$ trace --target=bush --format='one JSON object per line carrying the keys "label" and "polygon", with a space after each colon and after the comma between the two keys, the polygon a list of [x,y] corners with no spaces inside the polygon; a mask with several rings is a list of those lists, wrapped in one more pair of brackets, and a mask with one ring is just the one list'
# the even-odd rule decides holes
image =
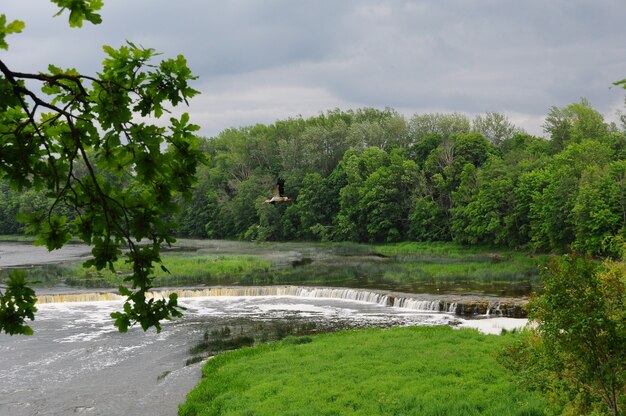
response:
{"label": "bush", "polygon": [[522,383],[545,392],[564,409],[565,414],[599,414],[608,413],[614,416],[621,414],[626,406],[626,263],[607,261],[602,264],[585,257],[572,254],[551,260],[543,275],[544,291],[542,295],[535,298],[529,303],[529,318],[538,324],[520,343],[508,346],[502,359],[508,367],[514,369]]}

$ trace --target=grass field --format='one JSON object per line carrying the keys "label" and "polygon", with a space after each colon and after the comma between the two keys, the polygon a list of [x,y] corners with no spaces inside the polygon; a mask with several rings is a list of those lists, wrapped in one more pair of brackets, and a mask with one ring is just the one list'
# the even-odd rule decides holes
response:
{"label": "grass field", "polygon": [[183,416],[222,415],[404,415],[436,416],[509,415],[525,416],[545,415],[547,402],[537,394],[526,392],[510,380],[510,375],[497,363],[494,353],[515,335],[487,336],[472,330],[456,330],[446,327],[411,327],[405,328],[348,331],[301,338],[288,338],[280,342],[221,354],[206,363],[203,369],[203,379],[188,395],[186,403],[180,406],[179,414]]}

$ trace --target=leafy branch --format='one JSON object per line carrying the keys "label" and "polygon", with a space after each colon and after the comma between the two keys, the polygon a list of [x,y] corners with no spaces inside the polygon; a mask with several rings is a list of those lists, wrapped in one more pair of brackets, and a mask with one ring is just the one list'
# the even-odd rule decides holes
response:
{"label": "leafy branch", "polygon": [[[46,73],[29,73],[14,71],[0,59],[0,177],[6,178],[16,189],[46,189],[52,201],[48,211],[23,215],[21,219],[29,224],[27,230],[38,235],[37,244],[44,245],[50,250],[61,248],[73,235],[93,246],[91,258],[84,265],[113,269],[115,261],[125,256],[133,271],[119,291],[128,298],[122,311],[111,314],[122,333],[138,322],[144,330],[154,326],[159,332],[161,320],[182,316],[175,294],[166,299],[149,299],[146,294],[152,287],[152,270],[161,263],[160,248],[175,241],[171,236],[173,224],[166,218],[178,209],[174,195],[188,195],[195,180],[196,167],[203,159],[195,133],[199,127],[190,123],[187,113],[169,119],[169,127],[155,121],[198,93],[188,84],[195,79],[182,56],[153,63],[156,52],[130,43],[119,48],[103,47],[106,55],[101,72],[95,76],[87,76],[70,69],[65,71],[50,64]],[[34,297],[17,297],[27,289],[25,281],[13,279],[0,297],[0,330],[10,333],[24,333],[23,319],[34,319]],[[84,19],[98,24],[101,18],[96,12],[103,5],[100,0],[53,0],[62,10],[70,10],[70,26],[80,27]],[[0,47],[6,49],[5,34],[20,32],[24,25],[14,22],[7,25],[5,15],[0,16]],[[38,84],[40,92],[32,87]]]}

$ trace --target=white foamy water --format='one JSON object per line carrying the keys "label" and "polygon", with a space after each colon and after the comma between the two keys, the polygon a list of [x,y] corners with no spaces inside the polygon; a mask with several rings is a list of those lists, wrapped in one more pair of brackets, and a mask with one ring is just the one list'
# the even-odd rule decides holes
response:
{"label": "white foamy water", "polygon": [[516,329],[522,329],[528,324],[528,319],[495,317],[495,318],[482,319],[462,320],[458,327],[465,328],[473,328],[478,330],[484,334],[489,334],[498,335],[502,333],[502,330],[510,331]]}
{"label": "white foamy water", "polygon": [[[166,298],[175,292],[181,298],[224,297],[292,297],[305,298],[336,299],[369,303],[387,307],[394,307],[423,312],[442,312],[467,316],[482,315],[495,317],[502,316],[516,316],[522,313],[524,300],[512,298],[502,298],[485,296],[414,294],[365,289],[329,287],[288,286],[234,286],[199,288],[160,289],[147,293],[147,297]],[[121,300],[125,298],[112,292],[99,292],[84,293],[38,294],[38,304],[73,302]]]}
{"label": "white foamy water", "polygon": [[274,322],[294,322],[333,323],[340,327],[392,326],[454,324],[477,327],[486,332],[495,332],[498,326],[522,325],[522,321],[505,318],[466,321],[450,314],[389,306],[375,298],[339,299],[336,291],[328,290],[329,297],[304,296],[220,296],[180,298],[180,304],[188,308],[184,318],[164,324],[160,335],[153,330],[146,333],[137,328],[131,328],[127,334],[117,333],[108,314],[121,308],[121,301],[73,302],[41,304],[34,325],[35,335],[31,337],[11,337],[0,334],[0,416],[68,415],[75,414],[102,415],[175,415],[186,394],[199,381],[201,364],[184,366],[189,357],[188,349],[200,341],[205,331],[218,330],[226,326],[236,328],[246,325],[262,325]]}

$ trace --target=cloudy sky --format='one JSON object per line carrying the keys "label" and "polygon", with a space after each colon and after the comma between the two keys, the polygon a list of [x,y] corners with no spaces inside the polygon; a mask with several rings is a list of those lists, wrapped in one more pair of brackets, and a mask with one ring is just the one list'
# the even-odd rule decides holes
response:
{"label": "cloudy sky", "polygon": [[194,87],[203,93],[192,101],[188,111],[207,137],[224,129],[297,116],[311,116],[333,108],[391,107],[406,115],[431,112],[461,112],[471,116],[492,110],[506,114],[515,124],[534,134],[542,134],[542,121],[551,105],[564,106],[585,97],[610,120],[616,120],[616,111],[623,110],[626,91],[611,84],[626,77],[626,2],[622,0],[443,0],[421,1],[327,0],[105,0],[102,25],[70,30],[66,17],[52,19],[56,9],[46,0],[4,0],[0,12],[27,22],[24,33],[9,37],[10,50],[0,52],[3,61],[16,71],[44,71],[48,64],[76,68],[85,73],[95,73],[104,56],[100,45],[120,46],[127,40],[161,51],[166,56],[185,55],[194,73],[199,76]]}

